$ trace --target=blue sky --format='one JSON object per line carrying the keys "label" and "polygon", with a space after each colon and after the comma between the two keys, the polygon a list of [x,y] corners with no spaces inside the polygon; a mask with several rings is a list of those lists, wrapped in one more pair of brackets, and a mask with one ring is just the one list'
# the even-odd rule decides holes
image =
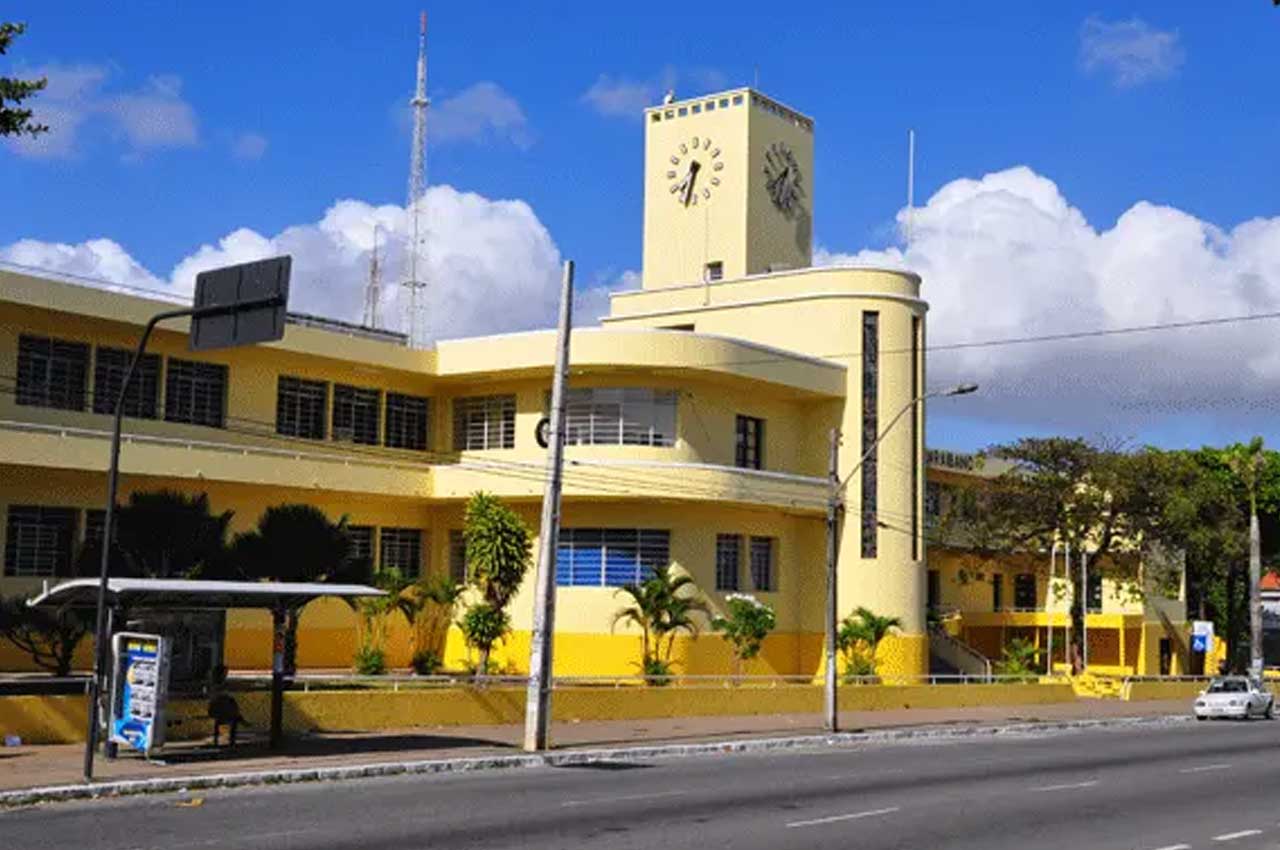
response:
{"label": "blue sky", "polygon": [[[1280,189],[1275,72],[1280,11],[1264,0],[1228,3],[1026,3],[694,4],[667,11],[621,4],[431,4],[429,88],[440,118],[430,147],[429,180],[491,199],[524,200],[561,254],[575,259],[585,284],[612,285],[640,263],[642,126],[634,110],[611,109],[672,82],[680,95],[759,81],[761,89],[816,117],[815,234],[819,247],[845,256],[894,248],[904,191],[906,129],[918,131],[917,198],[920,204],[951,183],[1023,166],[1052,186],[1100,234],[1144,200],[1226,232],[1254,219],[1275,220]],[[401,106],[411,92],[419,3],[10,3],[2,16],[30,25],[0,69],[52,69],[51,78],[80,81],[75,131],[56,155],[0,147],[0,170],[7,199],[0,207],[0,248],[24,239],[74,246],[99,237],[117,242],[136,263],[162,279],[199,248],[241,228],[269,236],[320,220],[338,199],[356,199],[371,205],[404,203],[409,137]],[[994,403],[992,415],[957,420],[939,410],[931,440],[968,446],[1035,429],[1096,427],[1128,437],[1180,444],[1265,432],[1270,417],[1202,403],[1187,417],[1116,412],[1114,404],[1085,417],[1054,407],[1052,393],[1027,407]],[[1151,302],[1150,321],[1193,314],[1235,314],[1240,306],[1198,298],[1190,280],[1186,297],[1171,305]],[[962,300],[935,320],[933,338],[961,337]],[[1062,327],[1060,313],[983,329],[988,338],[1018,327]],[[1084,309],[1077,324],[1086,327],[1141,315]],[[1261,365],[1240,392],[1266,394],[1276,383]],[[1258,272],[1267,297],[1280,283]],[[147,120],[153,105],[164,120]]]}

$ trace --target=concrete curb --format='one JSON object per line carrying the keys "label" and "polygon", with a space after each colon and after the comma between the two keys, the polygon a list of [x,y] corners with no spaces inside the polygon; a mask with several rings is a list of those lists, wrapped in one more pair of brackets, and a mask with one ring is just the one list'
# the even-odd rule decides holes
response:
{"label": "concrete curb", "polygon": [[537,755],[508,755],[363,764],[142,779],[42,787],[0,792],[0,809],[42,803],[249,786],[347,780],[402,775],[451,773],[483,770],[578,765],[608,762],[632,762],[660,758],[678,758],[731,753],[759,753],[811,747],[1025,735],[1107,728],[1172,725],[1193,719],[1188,715],[1159,716],[1053,721],[970,727],[936,727],[707,742],[556,751]]}

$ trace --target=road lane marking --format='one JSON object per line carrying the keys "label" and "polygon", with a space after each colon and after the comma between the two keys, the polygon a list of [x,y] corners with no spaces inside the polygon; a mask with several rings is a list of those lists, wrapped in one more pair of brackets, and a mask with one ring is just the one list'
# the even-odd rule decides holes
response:
{"label": "road lane marking", "polygon": [[1228,764],[1210,764],[1201,766],[1182,769],[1177,772],[1183,774],[1189,774],[1201,772],[1229,769],[1232,765]]}
{"label": "road lane marking", "polygon": [[880,809],[808,820],[787,823],[786,827],[791,828],[811,826],[870,817],[889,814],[899,811],[901,807],[890,807]]}
{"label": "road lane marking", "polygon": [[1091,780],[1082,782],[1036,787],[1029,790],[1036,792],[1045,792],[1085,788],[1093,786],[1098,784],[1099,780]]}
{"label": "road lane marking", "polygon": [[569,807],[601,803],[640,800],[676,796],[686,792],[676,790],[672,791],[603,797],[565,801],[561,803],[561,807]]}
{"label": "road lane marking", "polygon": [[1191,850],[1191,845],[1185,844],[1178,844],[1176,845],[1170,845],[1165,847],[1159,848],[1155,848],[1155,850]]}
{"label": "road lane marking", "polygon": [[1253,829],[1251,830],[1245,830],[1237,832],[1225,834],[1213,837],[1212,840],[1218,842],[1224,842],[1236,840],[1241,838],[1257,836],[1262,834],[1262,830]]}

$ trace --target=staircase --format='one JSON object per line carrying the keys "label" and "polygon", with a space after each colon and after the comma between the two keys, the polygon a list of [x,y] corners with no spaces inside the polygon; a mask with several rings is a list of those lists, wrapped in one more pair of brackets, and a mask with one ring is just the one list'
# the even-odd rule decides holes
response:
{"label": "staircase", "polygon": [[1123,698],[1123,680],[1117,677],[1105,676],[1085,672],[1070,678],[1073,689],[1077,697],[1087,699],[1113,699],[1118,700]]}
{"label": "staircase", "polygon": [[992,673],[991,661],[974,648],[947,633],[942,627],[934,625],[929,628],[930,673],[934,675],[966,676],[983,681],[989,681]]}

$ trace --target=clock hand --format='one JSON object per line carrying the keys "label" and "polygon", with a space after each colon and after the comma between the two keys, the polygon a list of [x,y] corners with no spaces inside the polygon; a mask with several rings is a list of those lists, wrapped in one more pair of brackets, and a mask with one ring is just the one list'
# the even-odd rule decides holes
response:
{"label": "clock hand", "polygon": [[690,163],[684,199],[684,205],[688,206],[693,196],[696,180],[696,176],[701,166],[699,162],[695,160]]}

